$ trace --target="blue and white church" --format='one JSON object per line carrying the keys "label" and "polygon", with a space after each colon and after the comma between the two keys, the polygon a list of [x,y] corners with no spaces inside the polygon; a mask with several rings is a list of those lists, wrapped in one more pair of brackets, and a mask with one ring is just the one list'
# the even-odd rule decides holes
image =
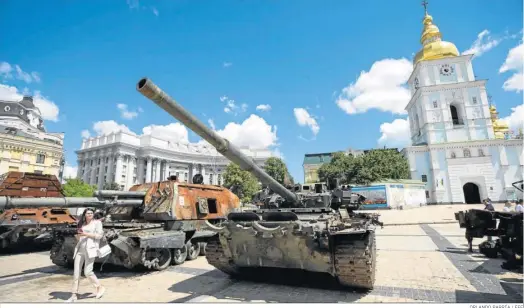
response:
{"label": "blue and white church", "polygon": [[426,10],[423,22],[423,29],[420,41],[423,47],[414,58],[414,69],[408,81],[412,96],[406,108],[408,113],[411,138],[411,145],[402,151],[409,161],[411,178],[423,180],[426,186],[426,196],[428,204],[451,203],[481,203],[481,199],[488,198],[495,202],[522,198],[522,193],[511,184],[523,180],[523,146],[522,131],[518,134],[511,134],[507,124],[499,119],[495,106],[490,105],[486,91],[486,80],[476,80],[472,64],[472,55],[461,55],[454,44],[443,40],[439,30]]}

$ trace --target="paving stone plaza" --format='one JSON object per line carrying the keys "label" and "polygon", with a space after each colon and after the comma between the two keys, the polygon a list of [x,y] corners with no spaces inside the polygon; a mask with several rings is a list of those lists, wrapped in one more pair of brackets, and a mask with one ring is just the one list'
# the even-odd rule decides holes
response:
{"label": "paving stone plaza", "polygon": [[[469,208],[482,207],[482,205],[443,205],[404,210],[381,211],[381,220],[385,223],[384,228],[377,231],[377,267],[375,289],[365,294],[339,288],[328,279],[318,279],[314,276],[307,280],[293,281],[282,281],[282,277],[261,281],[245,281],[233,280],[207,263],[205,257],[186,262],[180,266],[173,266],[162,272],[140,272],[105,266],[102,272],[95,266],[98,275],[108,290],[101,302],[349,302],[411,302],[464,303],[519,303],[523,300],[522,290],[523,274],[504,270],[500,266],[502,259],[488,259],[478,253],[478,245],[482,240],[474,239],[474,253],[467,253],[467,243],[462,230],[454,219],[454,212]],[[62,269],[51,263],[48,251],[0,256],[0,264],[10,264],[0,267],[0,302],[61,302],[69,298],[72,281],[72,271]],[[88,280],[83,278],[80,287],[79,302],[97,302]]]}

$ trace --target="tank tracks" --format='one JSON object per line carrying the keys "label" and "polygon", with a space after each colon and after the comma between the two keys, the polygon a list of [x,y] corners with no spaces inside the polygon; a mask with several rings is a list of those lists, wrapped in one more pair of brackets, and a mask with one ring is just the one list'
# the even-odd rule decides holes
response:
{"label": "tank tracks", "polygon": [[73,265],[73,261],[69,259],[68,254],[65,250],[66,250],[63,239],[56,241],[53,242],[50,252],[50,258],[54,264],[63,267],[67,268],[71,268]]}
{"label": "tank tracks", "polygon": [[369,232],[368,234],[354,235],[350,237],[342,236],[338,239],[335,248],[335,256],[334,261],[335,275],[338,279],[339,283],[345,287],[370,290],[374,287],[376,261],[376,241],[374,232]]}
{"label": "tank tracks", "polygon": [[230,264],[231,259],[227,257],[227,255],[221,245],[218,235],[214,235],[207,243],[206,252],[206,258],[208,263],[213,266],[217,269],[233,277],[240,275],[239,270],[235,266]]}

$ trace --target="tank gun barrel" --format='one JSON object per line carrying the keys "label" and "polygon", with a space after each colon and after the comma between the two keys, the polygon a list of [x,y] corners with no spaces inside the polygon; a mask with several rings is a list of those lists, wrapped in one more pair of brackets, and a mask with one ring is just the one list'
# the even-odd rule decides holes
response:
{"label": "tank gun barrel", "polygon": [[152,101],[212,145],[216,148],[218,152],[231,161],[240,166],[241,169],[249,172],[263,183],[266,184],[274,191],[282,197],[291,202],[298,202],[298,196],[291,192],[265,172],[251,159],[244,154],[226,139],[221,137],[215,132],[207,127],[162,90],[148,78],[142,78],[137,85],[137,90],[143,95]]}
{"label": "tank gun barrel", "polygon": [[105,200],[94,197],[56,197],[34,198],[12,198],[8,196],[0,196],[0,209],[9,208],[28,208],[51,207],[73,208],[76,207],[92,207],[101,208],[112,205],[129,206],[140,206],[143,201],[142,199],[120,200]]}
{"label": "tank gun barrel", "polygon": [[108,190],[98,190],[94,192],[93,196],[96,197],[104,198],[113,197],[119,197],[138,198],[142,198],[146,196],[146,192],[144,191],[128,191]]}

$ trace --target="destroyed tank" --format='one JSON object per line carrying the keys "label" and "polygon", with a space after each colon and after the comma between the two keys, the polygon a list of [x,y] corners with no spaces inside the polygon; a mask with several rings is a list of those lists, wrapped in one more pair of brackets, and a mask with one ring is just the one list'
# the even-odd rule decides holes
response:
{"label": "destroyed tank", "polygon": [[[143,267],[153,270],[163,270],[172,265],[178,265],[205,254],[205,241],[216,233],[202,228],[204,220],[210,220],[214,223],[224,220],[230,211],[240,207],[240,199],[224,187],[202,184],[203,178],[199,173],[193,177],[193,183],[179,182],[174,175],[165,181],[133,185],[129,191],[96,191],[94,197],[99,200],[106,200],[100,204],[104,211],[103,226],[105,235],[113,251],[109,256],[95,259],[95,263],[113,264],[128,268]],[[71,267],[73,263],[74,248],[77,242],[75,236],[77,232],[75,224],[64,228],[55,228],[53,235],[55,241],[51,251],[51,261],[57,265]],[[83,207],[88,207],[90,203],[85,203]]]}
{"label": "destroyed tank", "polygon": [[299,269],[311,272],[328,273],[337,279],[343,286],[369,290],[374,288],[376,259],[375,232],[376,225],[382,225],[378,220],[378,215],[355,212],[365,198],[346,189],[342,189],[334,180],[329,181],[329,185],[315,185],[313,190],[306,190],[303,184],[288,189],[276,181],[231,143],[207,127],[148,79],[143,77],[137,84],[137,90],[212,145],[224,156],[244,170],[248,171],[269,189],[264,193],[259,194],[257,200],[260,206],[255,209],[244,209],[240,212],[229,213],[226,221],[220,224],[205,223],[209,229],[217,233],[207,241],[206,259],[211,265],[227,274],[241,278],[250,273],[252,269]]}
{"label": "destroyed tank", "polygon": [[[493,236],[498,238],[495,240],[485,240],[479,244],[479,252],[490,258],[496,258],[500,256],[506,261],[500,266],[505,269],[511,270],[523,267],[523,213],[514,211],[507,212],[501,211],[490,211],[482,209],[470,209],[468,210],[455,212],[455,218],[459,223],[460,228],[465,229],[465,236],[468,243],[468,252],[473,252],[473,239],[478,238],[482,239],[486,236]],[[511,184],[522,193],[524,189],[522,180]]]}
{"label": "destroyed tank", "polygon": [[[39,207],[37,208],[12,208],[0,210],[0,250],[5,251],[3,250],[22,247],[27,248],[33,246],[45,246],[50,244],[50,232],[51,227],[65,225],[76,222],[75,217],[71,215],[68,209],[53,207]],[[33,198],[56,197],[63,197],[61,185],[56,176],[47,174],[42,174],[23,172],[15,172],[11,171],[3,175],[0,179],[0,199],[5,200],[15,198]]]}

